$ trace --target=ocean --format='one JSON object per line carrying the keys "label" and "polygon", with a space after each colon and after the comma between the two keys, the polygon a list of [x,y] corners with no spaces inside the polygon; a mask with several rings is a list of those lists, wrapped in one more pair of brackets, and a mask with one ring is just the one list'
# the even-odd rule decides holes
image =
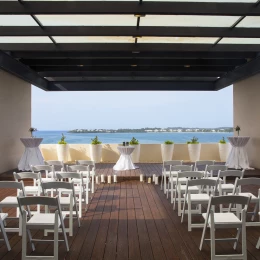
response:
{"label": "ocean", "polygon": [[102,143],[110,143],[108,144],[116,143],[120,143],[130,141],[134,137],[142,144],[155,144],[162,143],[167,140],[171,140],[175,143],[185,143],[190,140],[193,136],[197,137],[200,143],[214,143],[218,142],[224,136],[227,141],[227,137],[233,136],[233,133],[226,133],[202,132],[189,132],[175,133],[177,132],[169,133],[70,133],[66,131],[36,131],[33,136],[43,138],[42,144],[53,144],[58,143],[61,137],[62,133],[66,136],[65,140],[69,144],[81,144],[79,143],[89,144],[96,135]]}

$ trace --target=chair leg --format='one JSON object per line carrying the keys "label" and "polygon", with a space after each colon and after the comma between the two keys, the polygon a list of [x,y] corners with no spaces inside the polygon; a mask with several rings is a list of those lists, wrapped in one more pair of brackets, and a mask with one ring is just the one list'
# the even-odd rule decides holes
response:
{"label": "chair leg", "polygon": [[235,250],[236,250],[238,243],[241,232],[241,228],[238,228],[236,238],[236,240],[233,247],[234,249]]}
{"label": "chair leg", "polygon": [[60,218],[60,219],[62,231],[64,238],[64,240],[66,247],[68,253],[69,249],[67,237],[64,224],[62,217],[61,215]]}
{"label": "chair leg", "polygon": [[54,259],[57,260],[58,260],[58,235],[59,235],[58,224],[59,220],[58,222],[58,213],[56,210],[55,215],[55,219],[54,234]]}
{"label": "chair leg", "polygon": [[171,179],[171,203],[173,203],[173,179]]}
{"label": "chair leg", "polygon": [[164,194],[166,194],[166,175],[164,173],[164,184],[163,182],[164,186]]}
{"label": "chair leg", "polygon": [[251,216],[251,221],[254,221],[255,216],[257,215],[258,208],[258,204],[257,202],[254,208],[254,212],[252,218]]}
{"label": "chair leg", "polygon": [[27,231],[26,231],[27,229],[26,224],[27,220],[26,217],[27,219],[26,213],[27,212],[23,211],[22,220],[22,260],[26,259],[27,245]]}
{"label": "chair leg", "polygon": [[256,247],[258,250],[260,246],[260,237],[259,237]]}
{"label": "chair leg", "polygon": [[191,224],[192,220],[191,222],[191,202],[189,198],[188,203],[188,231],[192,231]]}
{"label": "chair leg", "polygon": [[160,182],[161,186],[160,188],[162,191],[163,185],[163,173],[162,171],[161,180],[161,184]]}
{"label": "chair leg", "polygon": [[7,236],[5,230],[3,223],[2,219],[1,221],[0,219],[0,225],[1,231],[3,235],[4,240],[6,244],[8,251],[12,250],[11,249],[9,241]]}
{"label": "chair leg", "polygon": [[201,239],[199,250],[200,248],[200,252],[202,249],[205,237],[205,235],[207,227],[207,220],[205,220],[204,226]]}
{"label": "chair leg", "polygon": [[183,205],[183,209],[181,219],[181,223],[183,223],[185,213],[186,201],[186,196],[185,196]]}
{"label": "chair leg", "polygon": [[214,224],[211,224],[210,230],[210,234],[211,242],[210,240],[211,244],[211,259],[215,259],[215,254],[216,256],[215,251],[215,229]]}

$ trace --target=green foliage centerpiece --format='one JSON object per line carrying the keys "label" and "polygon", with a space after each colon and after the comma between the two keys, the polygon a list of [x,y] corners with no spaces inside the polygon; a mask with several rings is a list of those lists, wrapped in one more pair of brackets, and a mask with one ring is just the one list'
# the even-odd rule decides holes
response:
{"label": "green foliage centerpiece", "polygon": [[140,145],[138,140],[134,137],[130,140],[129,145],[130,143],[130,145],[135,147],[135,148],[131,155],[132,160],[134,163],[138,163],[140,158]]}
{"label": "green foliage centerpiece", "polygon": [[67,162],[69,159],[69,146],[65,140],[66,138],[64,134],[62,132],[62,135],[59,141],[58,140],[57,148],[57,152],[58,160],[60,161]]}
{"label": "green foliage centerpiece", "polygon": [[161,151],[162,157],[162,161],[167,161],[172,160],[173,153],[174,149],[174,142],[170,140],[166,140],[162,145],[161,143]]}
{"label": "green foliage centerpiece", "polygon": [[241,129],[240,126],[237,125],[235,129],[235,130],[237,133],[239,137],[239,133]]}
{"label": "green foliage centerpiece", "polygon": [[102,143],[98,138],[98,136],[95,136],[95,138],[91,139],[90,152],[90,154],[91,160],[95,161],[97,163],[101,162],[102,154]]}
{"label": "green foliage centerpiece", "polygon": [[28,131],[31,133],[31,136],[33,139],[34,135],[33,137],[33,132],[37,131],[37,129],[32,127],[30,127]]}
{"label": "green foliage centerpiece", "polygon": [[188,146],[189,158],[190,156],[190,161],[194,162],[199,160],[200,159],[200,155],[201,145],[198,140],[199,139],[194,136],[190,141],[187,141]]}

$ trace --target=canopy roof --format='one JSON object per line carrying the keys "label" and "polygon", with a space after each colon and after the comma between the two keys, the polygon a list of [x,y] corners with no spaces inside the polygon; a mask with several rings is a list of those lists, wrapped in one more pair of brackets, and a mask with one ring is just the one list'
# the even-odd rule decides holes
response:
{"label": "canopy roof", "polygon": [[202,0],[196,1],[188,0],[163,0],[94,1],[84,0],[78,1],[12,0],[4,1],[0,0],[0,67],[5,70],[47,91],[86,90],[86,91],[101,90],[219,90],[239,80],[252,76],[260,71],[260,59],[258,55],[260,48],[260,0]]}

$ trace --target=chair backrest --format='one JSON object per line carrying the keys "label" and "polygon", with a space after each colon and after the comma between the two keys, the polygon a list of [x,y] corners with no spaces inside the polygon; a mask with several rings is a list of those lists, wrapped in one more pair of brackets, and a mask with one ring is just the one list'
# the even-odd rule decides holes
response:
{"label": "chair backrest", "polygon": [[72,182],[42,182],[43,193],[45,193],[45,190],[50,189],[63,189],[74,190],[74,183]]}
{"label": "chair backrest", "polygon": [[76,160],[76,162],[75,160],[76,164],[80,165],[89,166],[93,166],[95,169],[95,161],[89,160]]}
{"label": "chair backrest", "polygon": [[17,192],[18,197],[21,191],[23,197],[24,195],[25,197],[25,193],[24,184],[22,180],[20,182],[16,181],[0,181],[0,188],[7,188],[16,189],[17,191]]}
{"label": "chair backrest", "polygon": [[242,186],[247,185],[256,185],[260,186],[260,178],[241,178],[243,179],[236,178],[234,190],[233,189],[233,194],[235,194],[241,192],[242,188]]}
{"label": "chair backrest", "polygon": [[214,206],[222,204],[237,204],[248,207],[248,205],[250,201],[251,197],[247,196],[231,195],[226,195],[224,196],[219,196],[211,197],[210,203],[212,207],[213,206]]}
{"label": "chair backrest", "polygon": [[163,168],[166,168],[167,166],[171,167],[170,166],[178,165],[182,165],[183,164],[183,160],[166,160],[168,161],[163,161]]}
{"label": "chair backrest", "polygon": [[49,160],[45,161],[45,164],[50,165],[51,165],[53,166],[55,171],[59,171],[64,170],[64,165],[63,161],[53,160]]}
{"label": "chair backrest", "polygon": [[205,170],[209,172],[214,171],[225,171],[229,168],[227,166],[223,165],[207,165]]}
{"label": "chair backrest", "polygon": [[45,171],[52,172],[54,171],[54,167],[50,165],[36,165],[31,167],[33,172],[38,171]]}
{"label": "chair backrest", "polygon": [[76,172],[85,171],[89,172],[89,166],[83,165],[74,165],[72,166],[68,166],[67,169],[68,172]]}
{"label": "chair backrest", "polygon": [[18,202],[20,206],[24,206],[39,205],[37,204],[41,205],[52,206],[57,206],[58,204],[58,196],[54,197],[38,196],[32,196],[28,197],[18,197]]}
{"label": "chair backrest", "polygon": [[204,171],[206,167],[208,165],[214,165],[215,163],[215,161],[213,160],[197,160],[199,161],[195,161],[194,170],[199,170],[198,167],[199,166],[204,166],[204,170],[203,168]]}
{"label": "chair backrest", "polygon": [[14,172],[13,175],[14,175],[14,179],[17,180],[29,179],[33,179],[36,180],[41,179],[41,177],[40,173],[30,172],[20,172],[18,173]]}
{"label": "chair backrest", "polygon": [[218,174],[218,181],[221,178],[223,178],[225,184],[226,182],[226,177],[237,177],[241,179],[242,177],[243,179],[244,174],[244,170],[240,171],[241,170],[228,170],[224,171],[219,171]]}
{"label": "chair backrest", "polygon": [[192,171],[193,166],[191,165],[173,165],[175,166],[171,166],[170,169],[172,171]]}
{"label": "chair backrest", "polygon": [[217,181],[212,179],[205,179],[199,178],[197,179],[191,179],[193,180],[188,179],[186,185],[186,193],[188,193],[189,192],[188,187],[193,186],[195,186],[199,187],[199,192],[203,191],[201,190],[206,190],[207,194],[215,195],[215,191],[217,186]]}
{"label": "chair backrest", "polygon": [[177,181],[180,178],[196,178],[200,179],[204,177],[204,173],[196,171],[185,171],[181,172],[178,172],[177,177]]}
{"label": "chair backrest", "polygon": [[56,176],[57,180],[68,179],[83,179],[83,177],[82,173],[74,172],[59,172],[61,173],[57,173]]}

